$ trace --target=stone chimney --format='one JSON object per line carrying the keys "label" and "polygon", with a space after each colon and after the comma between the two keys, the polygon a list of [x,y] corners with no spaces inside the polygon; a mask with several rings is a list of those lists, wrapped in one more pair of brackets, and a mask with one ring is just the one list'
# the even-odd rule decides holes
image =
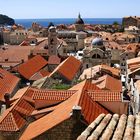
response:
{"label": "stone chimney", "polygon": [[6,105],[4,104],[2,104],[1,108],[0,115],[2,115],[6,109]]}
{"label": "stone chimney", "polygon": [[79,120],[81,116],[81,110],[82,108],[80,106],[76,105],[74,107],[73,105],[72,112],[72,117],[77,120]]}
{"label": "stone chimney", "polygon": [[10,94],[9,93],[5,93],[4,97],[6,106],[6,109],[10,107]]}

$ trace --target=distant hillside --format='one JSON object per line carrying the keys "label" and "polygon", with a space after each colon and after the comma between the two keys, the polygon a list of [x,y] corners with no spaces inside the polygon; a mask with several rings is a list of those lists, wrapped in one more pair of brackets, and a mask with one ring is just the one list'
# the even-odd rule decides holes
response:
{"label": "distant hillside", "polygon": [[5,15],[0,14],[0,24],[5,25],[11,25],[15,24],[15,23],[14,19],[11,18]]}

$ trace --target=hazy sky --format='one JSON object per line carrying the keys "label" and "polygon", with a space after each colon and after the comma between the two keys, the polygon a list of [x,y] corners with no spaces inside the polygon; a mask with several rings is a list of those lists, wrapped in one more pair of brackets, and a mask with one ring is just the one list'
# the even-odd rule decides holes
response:
{"label": "hazy sky", "polygon": [[16,19],[21,18],[73,18],[77,17],[78,13],[80,12],[82,16],[82,17],[91,18],[114,18],[133,15],[139,16],[140,14],[140,0],[0,0],[0,14],[5,14],[11,17]]}

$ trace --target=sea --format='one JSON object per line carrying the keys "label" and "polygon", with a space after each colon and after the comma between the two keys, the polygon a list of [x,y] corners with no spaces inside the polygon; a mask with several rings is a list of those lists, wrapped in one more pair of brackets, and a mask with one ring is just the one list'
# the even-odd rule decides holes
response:
{"label": "sea", "polygon": [[[47,27],[50,22],[53,22],[54,25],[59,25],[61,24],[70,25],[74,23],[75,23],[76,19],[74,18],[54,18],[50,19],[15,19],[16,24],[18,24],[22,25],[27,28],[30,28],[33,22],[39,23],[41,26],[46,27]],[[87,24],[113,24],[115,22],[119,22],[117,23],[122,24],[122,18],[83,18],[83,19],[86,25]]]}

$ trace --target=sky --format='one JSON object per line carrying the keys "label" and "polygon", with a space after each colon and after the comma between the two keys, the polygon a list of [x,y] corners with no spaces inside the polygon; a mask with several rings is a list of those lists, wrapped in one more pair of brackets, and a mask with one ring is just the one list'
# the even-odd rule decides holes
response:
{"label": "sky", "polygon": [[0,0],[0,14],[4,14],[15,19],[19,19],[48,18],[76,18],[79,12],[80,12],[83,18],[121,18],[125,16],[140,16],[140,0]]}

